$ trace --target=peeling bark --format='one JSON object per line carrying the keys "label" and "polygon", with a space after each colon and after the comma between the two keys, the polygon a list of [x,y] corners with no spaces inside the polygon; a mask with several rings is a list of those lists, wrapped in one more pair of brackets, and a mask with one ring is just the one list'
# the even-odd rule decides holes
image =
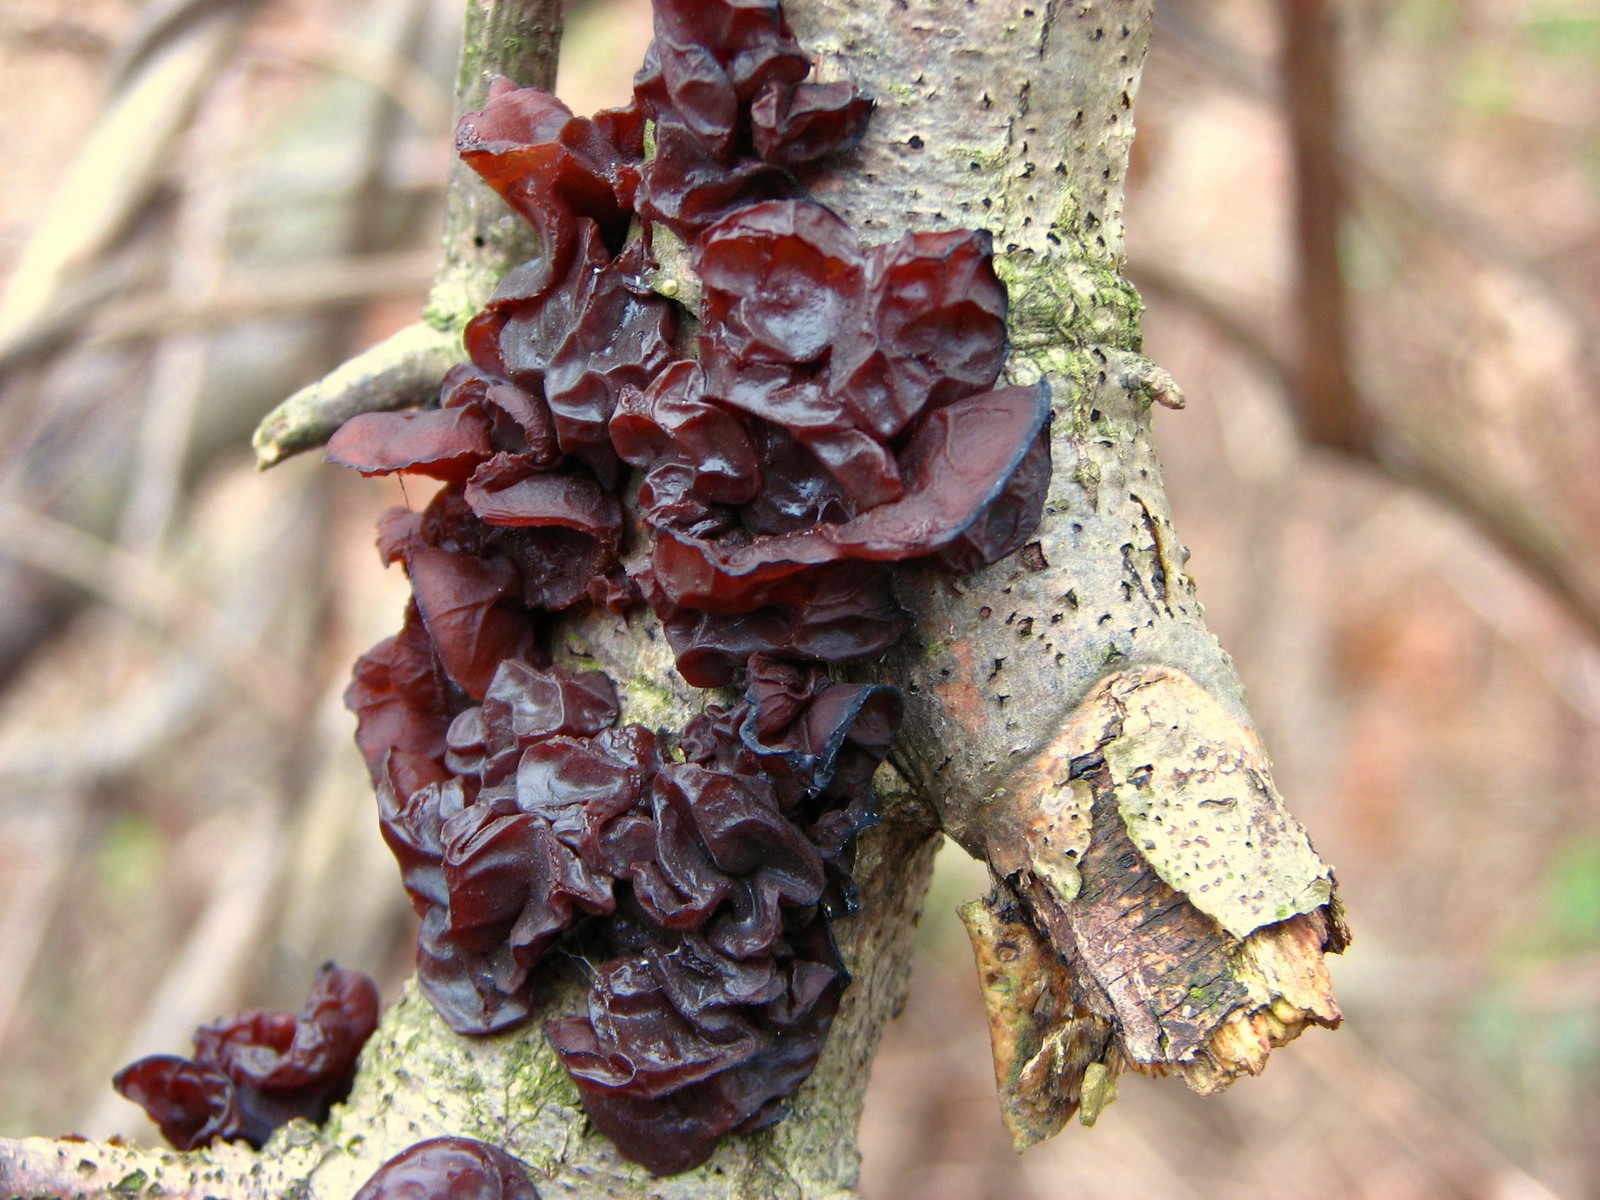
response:
{"label": "peeling bark", "polygon": [[[1150,24],[1150,0],[1041,0],[1033,6],[928,0],[789,0],[785,11],[827,78],[854,78],[879,105],[863,145],[813,184],[872,243],[915,229],[983,225],[996,231],[997,268],[1010,287],[1014,382],[1047,378],[1053,391],[1055,478],[1036,539],[1011,559],[961,581],[908,572],[901,591],[920,621],[886,658],[857,672],[907,691],[907,719],[886,784],[886,822],[862,841],[862,915],[837,927],[854,980],[818,1068],[778,1127],[726,1143],[706,1166],[670,1180],[652,1180],[586,1127],[575,1094],[536,1027],[486,1040],[455,1037],[410,989],[367,1049],[355,1094],[322,1130],[291,1126],[255,1157],[232,1147],[189,1156],[41,1142],[0,1143],[0,1198],[33,1194],[252,1197],[346,1197],[382,1160],[422,1137],[458,1133],[498,1142],[528,1163],[545,1197],[849,1197],[858,1173],[854,1134],[869,1062],[906,985],[910,937],[926,884],[938,825],[994,868],[995,893],[966,911],[989,1004],[1002,1108],[1020,1146],[1055,1132],[1075,1112],[1092,1124],[1124,1067],[1177,1075],[1203,1093],[1261,1069],[1269,1051],[1310,1025],[1338,1023],[1322,957],[1345,943],[1332,877],[1278,797],[1231,664],[1203,623],[1149,438],[1151,403],[1181,404],[1172,379],[1139,355],[1138,297],[1122,277],[1121,198],[1135,96]],[[605,668],[621,682],[629,720],[678,725],[702,700],[675,677],[662,633],[642,616],[619,622],[600,613],[563,624],[557,640],[570,665]],[[548,1016],[570,1011],[582,995],[581,963],[550,964]]]}
{"label": "peeling bark", "polygon": [[1077,705],[1043,753],[1023,756],[1024,764],[985,802],[958,800],[957,806],[982,818],[968,828],[999,881],[998,908],[1013,895],[1062,960],[1065,978],[1051,985],[1068,996],[1062,1021],[1096,1018],[1115,1031],[1101,1056],[1058,1071],[1055,1086],[1071,1096],[1092,1061],[1115,1073],[1124,1065],[1157,1074],[1174,1072],[1202,1094],[1218,1090],[1240,1074],[1258,1074],[1271,1048],[1294,1038],[1307,1023],[1334,1026],[1340,1021],[1322,955],[1342,949],[1346,939],[1329,871],[1316,857],[1304,832],[1283,807],[1254,731],[1229,714],[1193,681],[1166,668],[1114,672]]}

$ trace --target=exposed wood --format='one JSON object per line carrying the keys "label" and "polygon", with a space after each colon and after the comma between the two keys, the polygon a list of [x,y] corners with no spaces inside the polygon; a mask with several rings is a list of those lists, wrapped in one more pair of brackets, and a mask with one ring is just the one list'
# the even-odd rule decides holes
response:
{"label": "exposed wood", "polygon": [[1068,979],[1049,940],[1040,934],[1008,889],[997,887],[989,896],[963,904],[960,913],[972,944],[989,1023],[997,1091],[1002,1117],[1019,1152],[1060,1132],[1075,1113],[1084,1125],[1092,1125],[1115,1094],[1115,1076],[1123,1063],[1111,1048],[1112,1024],[1076,1005]]}

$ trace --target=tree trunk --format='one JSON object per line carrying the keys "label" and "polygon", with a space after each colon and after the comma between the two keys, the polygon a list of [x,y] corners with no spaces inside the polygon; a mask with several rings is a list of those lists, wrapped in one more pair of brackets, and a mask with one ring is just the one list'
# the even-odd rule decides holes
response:
{"label": "tree trunk", "polygon": [[[977,0],[787,0],[789,22],[828,78],[851,78],[878,102],[865,142],[814,188],[873,244],[915,229],[985,226],[996,232],[997,268],[1010,289],[1013,382],[1047,378],[1054,398],[1054,482],[1036,539],[1017,555],[963,581],[907,572],[901,591],[920,623],[889,657],[856,673],[896,683],[907,693],[907,720],[883,783],[885,822],[862,840],[861,915],[837,926],[853,979],[817,1070],[776,1128],[729,1141],[699,1170],[654,1180],[591,1131],[536,1021],[508,1036],[457,1038],[409,986],[366,1049],[354,1094],[324,1127],[289,1126],[258,1155],[231,1146],[191,1155],[41,1140],[0,1144],[0,1198],[42,1193],[239,1197],[348,1197],[382,1160],[424,1137],[456,1132],[500,1144],[527,1163],[543,1197],[849,1197],[858,1174],[855,1134],[869,1063],[906,984],[913,930],[940,826],[994,869],[995,892],[965,910],[988,1000],[1002,1110],[1020,1147],[1056,1131],[1074,1111],[1091,1124],[1124,1068],[1177,1074],[1203,1092],[1260,1069],[1269,1050],[1311,1023],[1338,1023],[1321,955],[1344,944],[1331,877],[1277,797],[1230,661],[1203,624],[1149,439],[1151,403],[1182,404],[1172,380],[1138,354],[1140,299],[1123,278],[1121,207],[1135,96],[1150,25],[1150,0]],[[620,621],[597,613],[563,625],[556,643],[574,665],[602,667],[620,681],[630,721],[678,725],[702,698],[676,679],[664,639],[647,614]],[[576,964],[550,963],[549,1014],[573,1011],[584,989]]]}

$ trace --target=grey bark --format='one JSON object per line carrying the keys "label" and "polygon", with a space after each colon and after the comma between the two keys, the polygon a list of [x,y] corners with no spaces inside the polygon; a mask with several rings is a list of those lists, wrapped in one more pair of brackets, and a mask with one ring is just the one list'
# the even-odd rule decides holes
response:
{"label": "grey bark", "polygon": [[[1203,625],[1148,437],[1151,402],[1179,402],[1173,382],[1139,355],[1138,298],[1122,277],[1121,201],[1135,96],[1150,23],[1150,0],[1042,0],[1034,7],[974,0],[790,0],[785,11],[826,78],[851,77],[879,104],[863,146],[813,184],[872,243],[912,229],[983,225],[996,231],[997,266],[1010,287],[1014,380],[1048,379],[1053,392],[1055,477],[1039,534],[1020,554],[962,582],[908,574],[904,594],[920,616],[914,636],[861,675],[898,682],[910,704],[894,767],[884,772],[886,822],[862,842],[862,914],[838,927],[854,980],[818,1069],[775,1129],[728,1141],[702,1169],[654,1181],[591,1132],[537,1027],[480,1041],[454,1037],[411,990],[386,1015],[350,1102],[323,1130],[292,1126],[256,1157],[231,1148],[198,1156],[38,1142],[0,1145],[0,1198],[66,1179],[75,1194],[129,1196],[158,1184],[166,1195],[346,1197],[381,1160],[429,1134],[463,1133],[501,1143],[529,1164],[545,1197],[847,1197],[858,1178],[854,1134],[869,1062],[905,987],[911,935],[940,825],[994,868],[995,894],[966,912],[988,1000],[1002,1110],[1020,1146],[1054,1132],[1074,1111],[1091,1123],[1125,1068],[1177,1073],[1202,1091],[1259,1069],[1268,1051],[1310,1023],[1338,1022],[1320,956],[1343,943],[1331,878],[1279,801],[1230,662]],[[661,632],[644,616],[621,622],[601,616],[573,621],[558,633],[565,657],[620,679],[630,720],[678,725],[701,701],[673,679]],[[583,981],[551,970],[550,1012],[571,1011]]]}

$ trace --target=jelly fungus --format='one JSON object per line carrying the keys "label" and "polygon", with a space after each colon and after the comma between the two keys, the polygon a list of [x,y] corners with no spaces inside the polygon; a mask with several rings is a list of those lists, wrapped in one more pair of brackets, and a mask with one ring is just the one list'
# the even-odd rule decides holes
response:
{"label": "jelly fungus", "polygon": [[[1038,520],[1050,474],[1044,387],[996,387],[1006,352],[1006,302],[985,232],[916,233],[868,248],[836,214],[805,198],[805,183],[860,141],[872,108],[850,83],[816,81],[775,0],[657,0],[653,42],[629,106],[582,119],[546,93],[501,82],[457,130],[461,156],[540,232],[541,256],[509,273],[464,335],[468,360],[447,375],[437,409],[357,416],[334,436],[328,457],[363,473],[425,475],[442,485],[422,512],[393,511],[379,527],[382,558],[405,567],[414,594],[400,632],[361,658],[346,696],[378,797],[381,826],[421,922],[417,961],[422,991],[456,1032],[482,1035],[517,1025],[539,1010],[539,961],[567,938],[596,966],[584,1010],[544,1026],[592,1121],[627,1156],[664,1175],[702,1163],[723,1135],[770,1126],[812,1070],[848,980],[830,925],[855,910],[854,839],[876,821],[872,776],[889,751],[903,708],[894,688],[835,681],[829,668],[883,652],[910,624],[893,586],[897,563],[964,573],[1018,550]],[[647,605],[660,620],[687,683],[735,690],[675,731],[624,723],[616,687],[602,675],[554,668],[547,644],[551,613]],[[685,243],[704,292],[693,314],[648,286],[653,246],[669,234]],[[401,1180],[425,1161],[456,1164],[465,1150],[413,1148]],[[390,1164],[362,1198],[409,1194]],[[222,1096],[211,1077],[171,1070],[189,1093]]]}

